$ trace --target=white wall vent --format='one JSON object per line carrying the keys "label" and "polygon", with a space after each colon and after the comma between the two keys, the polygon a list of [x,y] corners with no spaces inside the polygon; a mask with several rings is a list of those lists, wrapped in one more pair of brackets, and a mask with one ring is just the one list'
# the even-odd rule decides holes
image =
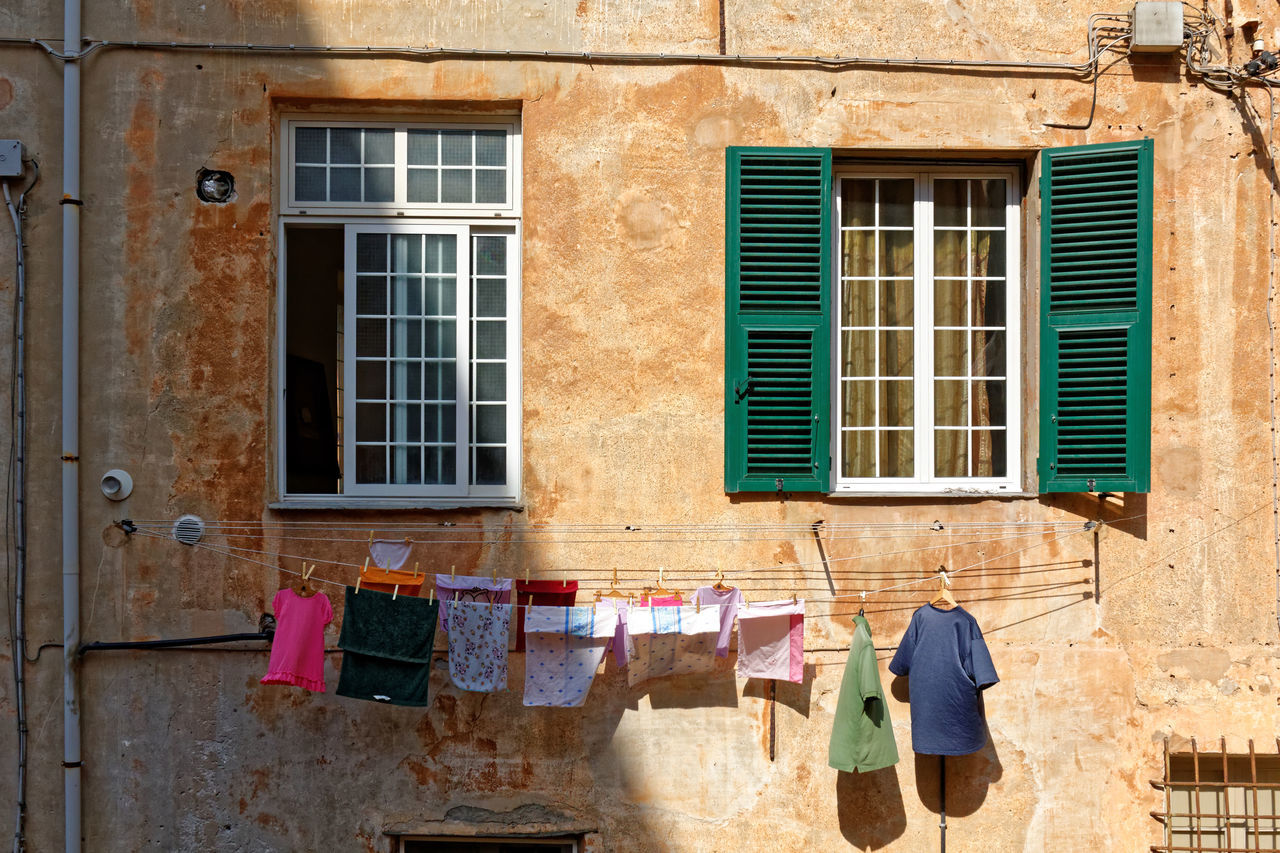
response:
{"label": "white wall vent", "polygon": [[192,514],[185,514],[176,521],[172,530],[173,537],[182,544],[194,545],[202,539],[205,528],[205,522],[199,516]]}

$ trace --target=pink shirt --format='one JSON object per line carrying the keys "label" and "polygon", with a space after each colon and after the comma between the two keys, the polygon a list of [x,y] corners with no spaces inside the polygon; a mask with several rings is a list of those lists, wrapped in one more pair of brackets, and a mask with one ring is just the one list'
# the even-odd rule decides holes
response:
{"label": "pink shirt", "polygon": [[328,597],[321,592],[309,597],[301,597],[289,587],[278,591],[273,600],[273,608],[277,621],[277,629],[272,644],[268,673],[261,679],[261,683],[294,685],[316,692],[325,692],[324,669],[324,628],[333,620],[333,610]]}

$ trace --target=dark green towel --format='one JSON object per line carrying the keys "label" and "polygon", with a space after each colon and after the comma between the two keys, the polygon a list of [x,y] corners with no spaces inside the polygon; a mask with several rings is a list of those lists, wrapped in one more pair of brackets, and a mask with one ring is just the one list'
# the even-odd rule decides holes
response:
{"label": "dark green towel", "polygon": [[353,587],[346,587],[345,611],[338,644],[345,652],[336,694],[348,697],[408,706],[429,705],[428,690],[429,673],[439,604],[412,596],[398,596],[366,589],[357,594]]}

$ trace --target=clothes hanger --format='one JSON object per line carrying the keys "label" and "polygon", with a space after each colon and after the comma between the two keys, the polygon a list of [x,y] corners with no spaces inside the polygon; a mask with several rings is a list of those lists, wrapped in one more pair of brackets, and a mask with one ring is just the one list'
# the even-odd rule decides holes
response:
{"label": "clothes hanger", "polygon": [[629,598],[629,595],[618,589],[619,585],[617,570],[616,565],[612,571],[612,579],[610,583],[610,590],[604,594],[599,590],[595,591],[594,600],[597,602],[605,597],[612,598]]}
{"label": "clothes hanger", "polygon": [[863,590],[860,594],[861,596],[861,600],[860,607],[858,613],[858,617],[865,617],[865,605],[867,593]]}
{"label": "clothes hanger", "polygon": [[727,592],[733,588],[728,586],[724,582],[724,575],[722,567],[717,567],[716,578],[716,582],[712,588],[719,592]]}
{"label": "clothes hanger", "polygon": [[950,590],[950,582],[944,566],[939,566],[939,588],[937,592],[929,602],[930,605],[937,606],[941,603],[948,605],[947,609],[958,607],[958,604]]}

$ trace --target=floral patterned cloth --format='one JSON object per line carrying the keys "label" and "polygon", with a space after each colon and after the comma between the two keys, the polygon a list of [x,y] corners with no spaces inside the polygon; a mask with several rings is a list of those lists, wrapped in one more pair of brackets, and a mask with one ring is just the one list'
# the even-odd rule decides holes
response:
{"label": "floral patterned cloth", "polygon": [[576,607],[531,606],[525,622],[527,645],[524,697],[524,706],[563,707],[578,707],[582,705],[604,655],[606,647],[616,628],[618,615],[612,607],[580,606]]}
{"label": "floral patterned cloth", "polygon": [[508,665],[508,639],[512,607],[508,604],[494,604],[464,601],[447,601],[445,605],[449,612],[449,626],[450,676],[455,686],[464,690],[479,692],[495,692],[506,688]]}

